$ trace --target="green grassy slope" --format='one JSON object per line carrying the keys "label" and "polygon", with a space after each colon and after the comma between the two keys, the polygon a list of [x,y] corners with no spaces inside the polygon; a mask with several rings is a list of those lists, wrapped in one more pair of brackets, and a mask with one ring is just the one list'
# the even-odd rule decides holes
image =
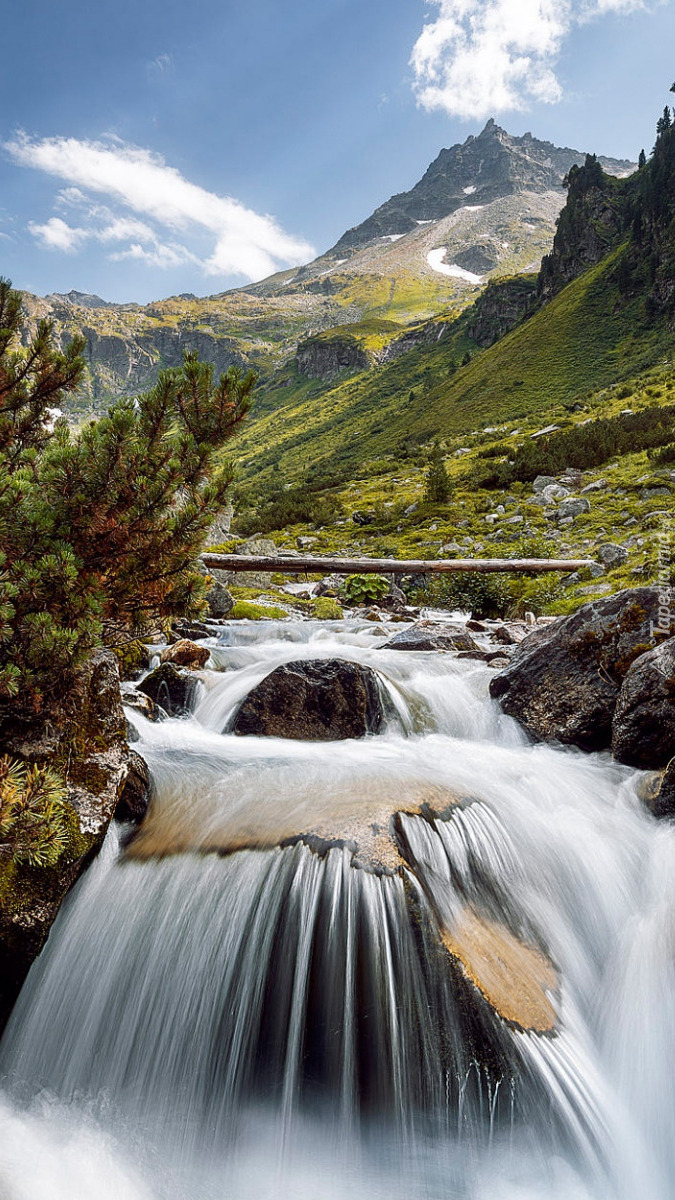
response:
{"label": "green grassy slope", "polygon": [[[325,466],[326,475],[354,475],[366,461],[389,456],[398,461],[413,446],[439,437],[447,441],[479,432],[484,426],[535,418],[544,424],[554,421],[595,390],[636,374],[669,353],[675,339],[663,326],[649,329],[645,324],[642,298],[623,303],[614,280],[620,249],[569,285],[542,310],[489,349],[481,352],[467,336],[465,316],[446,326],[446,334],[438,343],[412,350],[393,363],[361,373],[334,386],[302,379],[289,367],[280,386],[266,390],[256,416],[238,436],[232,447],[242,481],[255,478],[257,488],[279,471],[288,482],[302,478],[310,467]],[[469,364],[451,371],[469,350],[474,356]]]}

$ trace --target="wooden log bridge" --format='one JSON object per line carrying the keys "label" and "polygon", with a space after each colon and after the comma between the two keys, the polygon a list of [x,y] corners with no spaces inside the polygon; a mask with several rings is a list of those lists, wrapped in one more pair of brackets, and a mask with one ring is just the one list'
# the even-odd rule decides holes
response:
{"label": "wooden log bridge", "polygon": [[592,565],[593,560],[519,559],[478,559],[422,560],[342,558],[326,558],[306,556],[265,556],[206,553],[201,556],[204,567],[233,572],[278,572],[284,574],[357,574],[408,575],[462,572],[494,573],[501,572],[518,573],[573,572]]}

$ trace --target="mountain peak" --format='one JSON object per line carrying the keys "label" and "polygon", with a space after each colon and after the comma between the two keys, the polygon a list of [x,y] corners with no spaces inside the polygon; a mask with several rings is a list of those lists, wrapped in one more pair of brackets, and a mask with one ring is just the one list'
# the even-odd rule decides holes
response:
{"label": "mountain peak", "polygon": [[[563,180],[573,165],[582,165],[586,156],[584,152],[568,148],[558,148],[549,142],[538,140],[529,132],[519,137],[510,134],[490,118],[478,136],[470,136],[463,142],[442,150],[419,181],[410,191],[398,194],[382,205],[366,221],[345,233],[333,249],[337,254],[358,249],[378,239],[396,237],[412,231],[418,224],[439,220],[464,207],[486,206],[496,200],[520,193],[562,192]],[[601,157],[599,161],[607,172],[621,176],[631,173],[636,164]]]}

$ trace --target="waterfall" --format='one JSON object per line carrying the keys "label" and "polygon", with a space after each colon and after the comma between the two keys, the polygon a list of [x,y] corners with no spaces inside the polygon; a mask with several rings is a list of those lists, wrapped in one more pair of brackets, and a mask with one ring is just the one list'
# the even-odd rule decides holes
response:
{"label": "waterfall", "polygon": [[[604,756],[532,745],[487,696],[488,668],[447,655],[387,651],[371,625],[356,622],[231,625],[213,646],[207,685],[192,718],[152,724],[132,713],[153,778],[152,806],[138,834],[113,826],[103,851],[70,895],[19,999],[0,1049],[0,1198],[11,1200],[155,1200],[407,1198],[539,1200],[668,1200],[674,1185],[672,1057],[675,1034],[675,833],[644,814],[636,793],[637,775]],[[249,690],[281,663],[308,658],[348,658],[376,669],[392,715],[385,732],[359,741],[307,743],[224,733]]]}

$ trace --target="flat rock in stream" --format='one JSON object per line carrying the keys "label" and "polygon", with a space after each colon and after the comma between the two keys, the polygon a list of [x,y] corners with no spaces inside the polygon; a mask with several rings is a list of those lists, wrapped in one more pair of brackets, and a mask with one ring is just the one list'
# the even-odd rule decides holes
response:
{"label": "flat rock in stream", "polygon": [[490,692],[507,714],[513,716],[536,741],[558,741],[588,750],[609,750],[612,739],[612,722],[622,684],[633,662],[654,647],[653,629],[659,627],[662,590],[648,587],[626,590],[588,603],[572,615],[533,632],[517,647],[510,665],[490,682]]}
{"label": "flat rock in stream", "polygon": [[481,658],[483,653],[477,643],[463,627],[449,625],[445,623],[422,620],[409,628],[395,635],[380,647],[381,649],[405,651],[449,651],[469,653],[475,652]]}
{"label": "flat rock in stream", "polygon": [[245,698],[235,716],[230,730],[236,734],[278,737],[308,741],[329,741],[362,737],[380,732],[390,709],[376,673],[365,665],[341,659],[324,659],[291,662],[278,667],[262,680]]}

